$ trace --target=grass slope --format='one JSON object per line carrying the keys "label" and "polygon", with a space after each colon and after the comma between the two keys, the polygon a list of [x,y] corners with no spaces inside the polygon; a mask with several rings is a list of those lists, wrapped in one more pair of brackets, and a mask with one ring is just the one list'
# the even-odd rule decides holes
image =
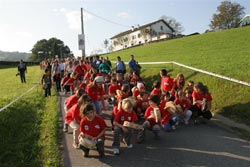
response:
{"label": "grass slope", "polygon": [[[104,55],[102,56],[109,56],[110,60],[116,61],[116,56],[120,55],[123,61],[128,61],[131,54],[134,54],[137,61],[142,62],[171,61],[175,61],[186,65],[205,70],[226,76],[241,80],[246,82],[250,82],[250,27],[241,28],[192,36],[146,45]],[[207,85],[213,97],[213,104],[212,108],[213,112],[218,112],[237,121],[246,123],[246,124],[250,125],[250,87],[245,86],[228,81],[203,74],[184,68],[174,65],[167,64],[165,65],[143,65],[142,75],[148,83],[147,88],[151,91],[151,85],[154,80],[160,80],[159,73],[160,69],[165,68],[170,71],[173,78],[179,73],[183,73],[187,81],[192,80],[196,82],[200,81]]]}
{"label": "grass slope", "polygon": [[[40,84],[38,86],[22,98],[0,113],[0,132],[1,136],[0,145],[0,167],[21,166],[29,167],[40,166],[61,166],[59,147],[59,129],[58,125],[59,119],[58,113],[57,98],[56,96],[46,99],[44,97],[44,93]],[[4,83],[1,88],[0,99],[0,108],[6,105],[26,91],[39,81],[42,73],[40,69],[37,67],[28,67],[28,72],[26,76],[27,83],[25,84],[20,83],[20,78],[15,76],[16,68],[1,69],[0,72],[1,82]]]}

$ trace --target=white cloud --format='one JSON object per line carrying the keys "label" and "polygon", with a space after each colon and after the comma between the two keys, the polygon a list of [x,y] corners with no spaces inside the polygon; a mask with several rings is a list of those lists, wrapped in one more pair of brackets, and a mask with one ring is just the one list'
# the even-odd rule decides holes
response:
{"label": "white cloud", "polygon": [[[67,21],[69,25],[69,28],[73,30],[80,31],[81,29],[81,15],[80,11],[69,11],[71,12],[66,12],[64,13],[66,18],[67,18]],[[91,19],[92,19],[92,16],[87,13],[84,12],[83,14],[84,22],[86,22]]]}
{"label": "white cloud", "polygon": [[33,35],[29,32],[21,31],[17,32],[16,31],[16,35],[23,38],[32,38]]}
{"label": "white cloud", "polygon": [[125,12],[121,12],[117,14],[118,17],[123,19],[127,19],[132,17],[131,16],[129,13]]}
{"label": "white cloud", "polygon": [[65,13],[65,15],[67,19],[68,25],[69,23],[69,28],[75,30],[79,31],[81,27],[80,16],[80,12],[74,11],[69,12]]}
{"label": "white cloud", "polygon": [[64,8],[62,8],[58,10],[61,12],[64,13],[66,12],[66,9]]}

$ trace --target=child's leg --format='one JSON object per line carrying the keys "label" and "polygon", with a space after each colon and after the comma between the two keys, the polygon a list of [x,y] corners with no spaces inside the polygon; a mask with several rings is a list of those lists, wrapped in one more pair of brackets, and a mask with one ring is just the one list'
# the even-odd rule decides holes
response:
{"label": "child's leg", "polygon": [[114,131],[113,144],[112,145],[114,154],[119,154],[120,144],[120,136],[122,133],[122,129],[119,127],[114,127]]}
{"label": "child's leg", "polygon": [[72,144],[78,145],[79,144],[79,140],[78,137],[80,133],[79,126],[78,122],[77,124],[76,121],[72,121],[69,125],[73,130],[73,141],[74,143]]}
{"label": "child's leg", "polygon": [[127,133],[126,132],[124,137],[125,141],[125,144],[128,146],[132,145],[131,144],[132,135],[132,131],[130,128]]}
{"label": "child's leg", "polygon": [[188,124],[188,122],[192,115],[192,111],[188,110],[187,110],[184,117],[184,123],[187,124]]}
{"label": "child's leg", "polygon": [[96,145],[97,149],[97,150],[99,153],[99,154],[101,157],[104,156],[104,142],[103,138],[98,138],[97,141]]}
{"label": "child's leg", "polygon": [[80,145],[80,149],[84,152],[84,157],[89,157],[89,153],[90,149],[85,147],[86,146]]}
{"label": "child's leg", "polygon": [[153,134],[154,132],[155,138],[159,138],[159,133],[161,128],[160,127],[158,124],[154,124],[156,125],[153,125],[152,130]]}

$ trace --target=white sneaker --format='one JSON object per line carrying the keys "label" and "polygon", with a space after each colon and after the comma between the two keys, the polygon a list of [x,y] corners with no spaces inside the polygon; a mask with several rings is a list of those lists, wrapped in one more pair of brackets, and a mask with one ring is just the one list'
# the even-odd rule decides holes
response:
{"label": "white sneaker", "polygon": [[184,122],[185,125],[188,125],[189,123],[186,119]]}
{"label": "white sneaker", "polygon": [[175,125],[172,125],[171,129],[172,127],[172,130],[176,130],[176,129]]}
{"label": "white sneaker", "polygon": [[127,148],[133,148],[133,144],[129,144],[131,145],[127,145]]}
{"label": "white sneaker", "polygon": [[114,155],[118,155],[119,153],[119,149],[117,148],[113,148],[113,153]]}

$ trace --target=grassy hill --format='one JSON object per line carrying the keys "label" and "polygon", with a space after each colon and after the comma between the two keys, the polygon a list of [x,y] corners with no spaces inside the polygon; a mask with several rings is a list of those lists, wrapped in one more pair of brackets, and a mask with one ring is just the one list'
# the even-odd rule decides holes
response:
{"label": "grassy hill", "polygon": [[[142,62],[171,61],[175,61],[190,66],[212,72],[247,82],[250,82],[250,30],[250,27],[241,28],[192,36],[146,45],[111,53],[102,56],[109,56],[110,60],[116,60],[116,56],[120,55],[123,61],[128,61],[131,54],[134,54],[137,61]],[[150,88],[152,81],[159,80],[159,69],[164,68],[170,70],[173,78],[180,72],[184,74],[186,80],[192,80],[196,82],[200,81],[207,85],[213,97],[213,112],[219,112],[225,115],[241,122],[242,121],[250,125],[250,87],[241,85],[203,74],[174,65],[166,64],[168,65],[143,65],[143,71],[142,75],[146,80],[148,84],[147,87]]]}
{"label": "grassy hill", "polygon": [[28,61],[29,59],[30,53],[18,52],[6,52],[0,51],[0,61],[20,61],[22,58],[24,61]]}

